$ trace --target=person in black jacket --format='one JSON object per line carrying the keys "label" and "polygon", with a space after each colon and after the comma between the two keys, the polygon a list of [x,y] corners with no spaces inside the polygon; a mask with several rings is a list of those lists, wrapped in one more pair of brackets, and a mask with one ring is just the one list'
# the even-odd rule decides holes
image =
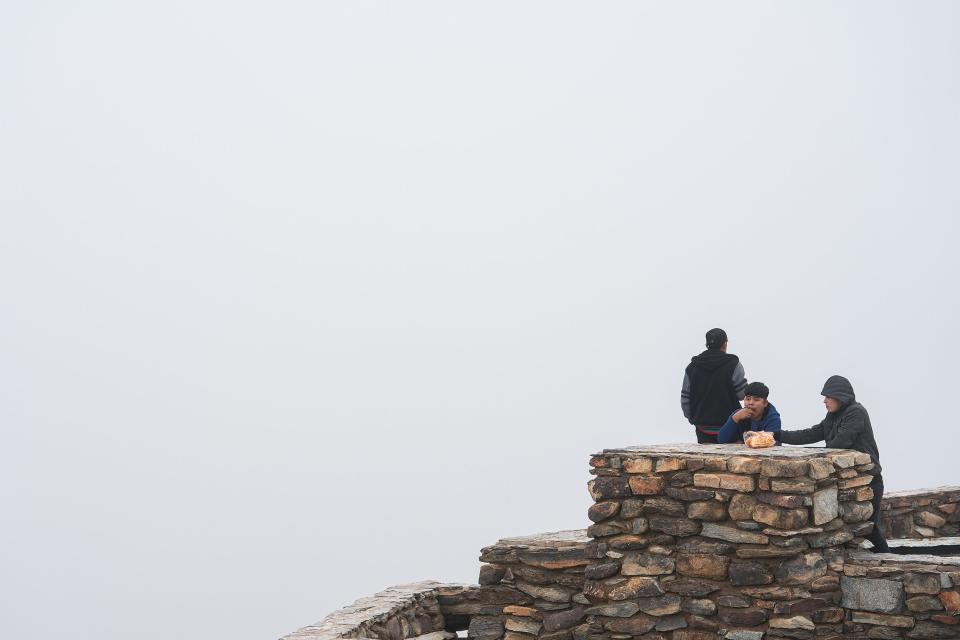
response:
{"label": "person in black jacket", "polygon": [[681,405],[684,416],[694,426],[698,443],[718,443],[717,434],[732,412],[739,409],[747,383],[743,367],[736,355],[727,353],[728,339],[725,331],[715,327],[706,333],[706,350],[693,358],[686,368],[681,393]]}
{"label": "person in black jacket", "polygon": [[874,467],[871,471],[874,477],[869,486],[873,489],[873,513],[871,517],[874,527],[868,538],[873,545],[872,551],[883,552],[890,550],[879,526],[880,504],[884,489],[878,449],[869,416],[865,408],[856,401],[852,384],[844,377],[836,375],[829,377],[821,392],[828,413],[822,422],[807,429],[774,432],[776,441],[787,444],[802,445],[824,440],[828,448],[852,449],[870,455]]}

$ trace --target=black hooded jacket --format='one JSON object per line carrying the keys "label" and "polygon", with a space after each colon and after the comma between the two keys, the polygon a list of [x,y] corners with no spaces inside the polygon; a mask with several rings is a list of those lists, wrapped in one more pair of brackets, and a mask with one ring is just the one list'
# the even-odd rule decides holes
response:
{"label": "black hooded jacket", "polygon": [[693,358],[685,371],[690,383],[690,422],[695,425],[719,426],[724,424],[732,411],[740,408],[737,391],[734,387],[733,374],[740,360],[736,355],[726,353],[720,349],[708,349]]}
{"label": "black hooded jacket", "polygon": [[869,454],[875,466],[871,473],[878,476],[881,472],[881,467],[878,448],[874,436],[869,416],[865,408],[855,400],[855,395],[851,384],[846,378],[836,375],[829,378],[821,391],[822,395],[839,400],[842,404],[841,408],[833,413],[828,413],[822,422],[807,429],[776,432],[775,436],[781,443],[799,445],[825,441],[827,448],[851,449]]}

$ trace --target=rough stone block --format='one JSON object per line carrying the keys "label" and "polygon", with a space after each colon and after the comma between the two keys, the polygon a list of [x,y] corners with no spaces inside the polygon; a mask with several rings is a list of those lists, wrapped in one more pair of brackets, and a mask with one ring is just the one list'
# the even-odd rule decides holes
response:
{"label": "rough stone block", "polygon": [[826,574],[827,570],[826,562],[821,553],[809,553],[782,562],[775,573],[776,579],[780,584],[789,585],[798,585],[807,583]]}
{"label": "rough stone block", "polygon": [[869,485],[873,479],[873,475],[863,475],[856,477],[847,479],[843,479],[839,481],[838,485],[840,489],[849,489],[857,487]]}
{"label": "rough stone block", "polygon": [[743,544],[768,544],[769,538],[765,535],[741,530],[735,527],[722,524],[708,522],[704,522],[700,531],[700,535],[704,537],[720,539],[728,542]]}
{"label": "rough stone block", "polygon": [[816,489],[816,483],[810,479],[804,478],[796,478],[792,479],[771,479],[770,486],[771,491],[778,493],[798,494],[813,493]]}
{"label": "rough stone block", "polygon": [[814,630],[816,627],[812,620],[804,616],[795,616],[787,618],[774,618],[769,621],[769,627],[777,629],[793,629]]}
{"label": "rough stone block", "polygon": [[655,619],[644,614],[638,614],[627,618],[608,620],[603,623],[604,628],[611,632],[636,636],[644,634],[653,629],[656,622]]}
{"label": "rough stone block", "polygon": [[649,517],[650,530],[656,531],[671,535],[684,537],[694,535],[700,532],[702,526],[699,522],[685,518],[679,518],[657,515]]}
{"label": "rough stone block", "polygon": [[829,460],[820,458],[809,460],[809,477],[814,480],[820,480],[830,477],[834,472],[834,468],[833,463]]}
{"label": "rough stone block", "polygon": [[899,611],[902,605],[904,597],[903,584],[894,580],[881,579],[859,578],[843,576],[840,580],[842,594],[842,607],[851,609],[884,613],[895,613]]}
{"label": "rough stone block", "polygon": [[630,487],[627,478],[619,477],[599,477],[589,482],[591,494],[595,500],[603,500],[607,499],[629,497],[631,494]]}
{"label": "rough stone block", "polygon": [[915,522],[920,525],[936,529],[942,527],[946,524],[946,519],[936,514],[929,511],[922,511],[914,515]]}
{"label": "rough stone block", "polygon": [[666,594],[661,596],[642,598],[638,599],[639,606],[641,611],[649,615],[660,617],[678,613],[681,609],[681,596],[674,594]]}
{"label": "rough stone block", "polygon": [[605,592],[607,597],[611,600],[625,600],[634,599],[638,597],[646,597],[660,595],[664,593],[658,582],[653,578],[637,576],[610,580],[605,583]]}
{"label": "rough stone block", "polygon": [[839,516],[839,510],[838,491],[837,487],[830,487],[813,493],[813,525],[820,525],[830,521]]}
{"label": "rough stone block", "polygon": [[903,576],[903,582],[906,593],[915,594],[926,594],[935,595],[940,592],[940,579],[939,574],[935,573],[911,572]]}
{"label": "rough stone block", "polygon": [[648,576],[659,575],[666,575],[673,573],[675,564],[673,559],[665,556],[648,553],[630,552],[626,552],[622,561],[622,574],[628,576],[644,575]]}
{"label": "rough stone block", "polygon": [[773,574],[767,566],[759,562],[731,562],[728,568],[728,574],[731,584],[736,586],[755,585],[763,585],[773,583]]}
{"label": "rough stone block", "polygon": [[619,501],[603,501],[593,504],[588,510],[588,518],[594,522],[600,522],[616,515],[621,507]]}
{"label": "rough stone block", "polygon": [[[714,521],[720,521],[726,519],[727,515],[727,509],[724,504],[715,500],[706,500],[708,501],[694,502],[688,505],[686,514],[688,518],[701,520]],[[746,494],[737,494],[737,496],[749,497]]]}
{"label": "rough stone block", "polygon": [[727,569],[730,559],[726,557],[708,554],[681,554],[677,557],[676,566],[677,573],[689,577],[694,577],[718,579],[722,579],[726,577]]}
{"label": "rough stone block", "polygon": [[745,474],[753,474],[760,473],[762,461],[756,458],[743,456],[733,456],[727,462],[727,470],[734,473]]}
{"label": "rough stone block", "polygon": [[729,517],[733,520],[747,520],[751,519],[754,510],[757,505],[757,499],[751,495],[738,493],[731,497],[728,507]]}
{"label": "rough stone block", "polygon": [[798,477],[807,475],[809,468],[809,463],[805,460],[799,460],[777,459],[772,459],[762,460],[761,475],[769,477],[774,477],[787,478]]}
{"label": "rough stone block", "polygon": [[629,476],[629,489],[636,495],[657,495],[662,493],[665,486],[665,479],[661,476]]}
{"label": "rough stone block", "polygon": [[759,504],[755,507],[752,517],[753,520],[781,529],[797,529],[806,525],[808,520],[808,513],[805,508],[791,509],[786,509],[764,504]]}
{"label": "rough stone block", "polygon": [[913,617],[900,615],[889,615],[859,611],[852,611],[852,621],[857,623],[899,628],[912,628],[915,622]]}
{"label": "rough stone block", "polygon": [[948,613],[955,616],[960,614],[960,593],[953,591],[944,591],[937,595],[944,608]]}
{"label": "rough stone block", "polygon": [[642,457],[638,458],[631,458],[623,461],[623,470],[628,473],[635,474],[633,473],[642,474],[653,472],[653,460],[649,458]]}
{"label": "rough stone block", "polygon": [[680,458],[661,458],[656,461],[655,472],[660,473],[675,471],[685,469],[684,460]]}

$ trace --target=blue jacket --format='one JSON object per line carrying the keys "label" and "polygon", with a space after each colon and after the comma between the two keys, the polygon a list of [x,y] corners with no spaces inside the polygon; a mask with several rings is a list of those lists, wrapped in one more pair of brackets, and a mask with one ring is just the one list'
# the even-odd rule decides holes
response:
{"label": "blue jacket", "polygon": [[722,427],[718,434],[718,443],[742,443],[743,439],[743,434],[747,431],[758,431],[779,432],[781,429],[781,422],[780,415],[773,404],[769,404],[759,422],[752,419],[738,423],[733,420],[733,412]]}

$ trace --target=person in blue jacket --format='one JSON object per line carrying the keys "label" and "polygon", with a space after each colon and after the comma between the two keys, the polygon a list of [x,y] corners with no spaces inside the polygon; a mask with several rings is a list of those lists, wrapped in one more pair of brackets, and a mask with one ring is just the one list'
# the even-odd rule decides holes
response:
{"label": "person in blue jacket", "polygon": [[781,428],[781,420],[780,415],[774,406],[768,402],[769,389],[763,382],[752,382],[745,387],[744,407],[732,413],[721,428],[718,434],[718,443],[743,443],[743,434],[749,431],[758,431],[779,432]]}

